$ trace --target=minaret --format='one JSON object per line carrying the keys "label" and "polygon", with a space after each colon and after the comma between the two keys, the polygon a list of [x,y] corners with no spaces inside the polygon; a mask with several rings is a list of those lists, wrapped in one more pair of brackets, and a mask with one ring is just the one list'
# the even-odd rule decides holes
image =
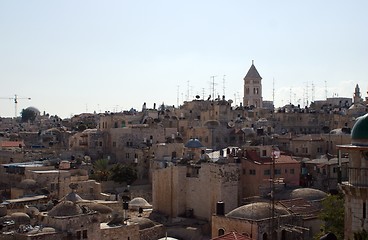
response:
{"label": "minaret", "polygon": [[357,103],[363,102],[362,101],[359,85],[357,84],[356,84],[354,95],[353,97],[355,105]]}
{"label": "minaret", "polygon": [[254,65],[254,60],[252,60],[252,64],[248,72],[244,78],[244,89],[243,106],[253,106],[257,108],[261,108],[263,107],[262,100],[263,102],[262,95],[262,86],[261,82],[262,78]]}
{"label": "minaret", "polygon": [[[340,188],[344,194],[345,202],[344,204],[345,208],[345,224],[344,231],[345,239],[353,239],[355,233],[363,230],[368,231],[368,173],[368,113],[366,115],[359,117],[353,127],[351,133],[351,138],[352,140],[350,145],[337,145],[337,149],[339,150],[338,173],[338,180]],[[348,153],[349,159],[349,166],[346,173],[344,173],[345,177],[348,177],[347,181],[341,181],[342,173],[341,157],[343,153]]]}

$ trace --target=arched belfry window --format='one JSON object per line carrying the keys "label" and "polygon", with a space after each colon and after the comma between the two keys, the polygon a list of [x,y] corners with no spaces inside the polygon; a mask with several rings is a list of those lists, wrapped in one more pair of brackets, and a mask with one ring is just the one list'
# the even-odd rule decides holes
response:
{"label": "arched belfry window", "polygon": [[225,230],[221,228],[221,229],[218,230],[218,236],[221,236],[225,234]]}

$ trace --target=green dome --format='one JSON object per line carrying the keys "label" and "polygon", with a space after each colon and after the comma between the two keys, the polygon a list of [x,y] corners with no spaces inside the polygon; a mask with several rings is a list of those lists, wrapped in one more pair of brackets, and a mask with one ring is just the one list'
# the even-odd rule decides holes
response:
{"label": "green dome", "polygon": [[357,119],[356,123],[355,123],[351,133],[352,141],[352,145],[364,146],[368,146],[368,114],[365,114],[365,115],[358,118]]}

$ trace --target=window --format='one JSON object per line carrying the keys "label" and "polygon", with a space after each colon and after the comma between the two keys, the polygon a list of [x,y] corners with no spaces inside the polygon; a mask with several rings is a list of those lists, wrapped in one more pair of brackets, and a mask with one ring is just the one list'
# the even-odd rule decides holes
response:
{"label": "window", "polygon": [[256,170],[254,169],[250,169],[249,171],[249,175],[256,175]]}
{"label": "window", "polygon": [[83,239],[88,239],[87,230],[83,230]]}
{"label": "window", "polygon": [[267,151],[266,150],[262,150],[262,157],[266,157],[267,155]]}
{"label": "window", "polygon": [[275,173],[274,171],[275,175],[281,175],[281,169],[275,169]]}
{"label": "window", "polygon": [[102,141],[100,141],[99,144],[100,147],[102,147]]}
{"label": "window", "polygon": [[265,175],[269,176],[271,172],[271,170],[270,169],[266,169],[265,171],[264,169],[264,175]]}
{"label": "window", "polygon": [[294,169],[290,169],[290,174],[295,174],[295,170]]}
{"label": "window", "polygon": [[113,145],[113,147],[116,147],[116,142],[114,140]]}
{"label": "window", "polygon": [[129,159],[130,157],[130,153],[126,153],[126,158]]}
{"label": "window", "polygon": [[286,170],[288,169],[285,169],[285,173],[286,175],[288,171]]}
{"label": "window", "polygon": [[225,234],[225,233],[224,229],[219,229],[218,232],[218,236],[221,236]]}
{"label": "window", "polygon": [[363,219],[367,218],[366,217],[366,202],[363,202]]}

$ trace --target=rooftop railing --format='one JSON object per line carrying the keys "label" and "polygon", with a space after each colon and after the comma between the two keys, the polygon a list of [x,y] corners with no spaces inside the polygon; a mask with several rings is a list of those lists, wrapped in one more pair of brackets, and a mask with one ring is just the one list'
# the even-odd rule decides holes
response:
{"label": "rooftop railing", "polygon": [[349,168],[348,171],[348,177],[349,175],[348,182],[349,184],[354,186],[363,187],[368,187],[368,168]]}

